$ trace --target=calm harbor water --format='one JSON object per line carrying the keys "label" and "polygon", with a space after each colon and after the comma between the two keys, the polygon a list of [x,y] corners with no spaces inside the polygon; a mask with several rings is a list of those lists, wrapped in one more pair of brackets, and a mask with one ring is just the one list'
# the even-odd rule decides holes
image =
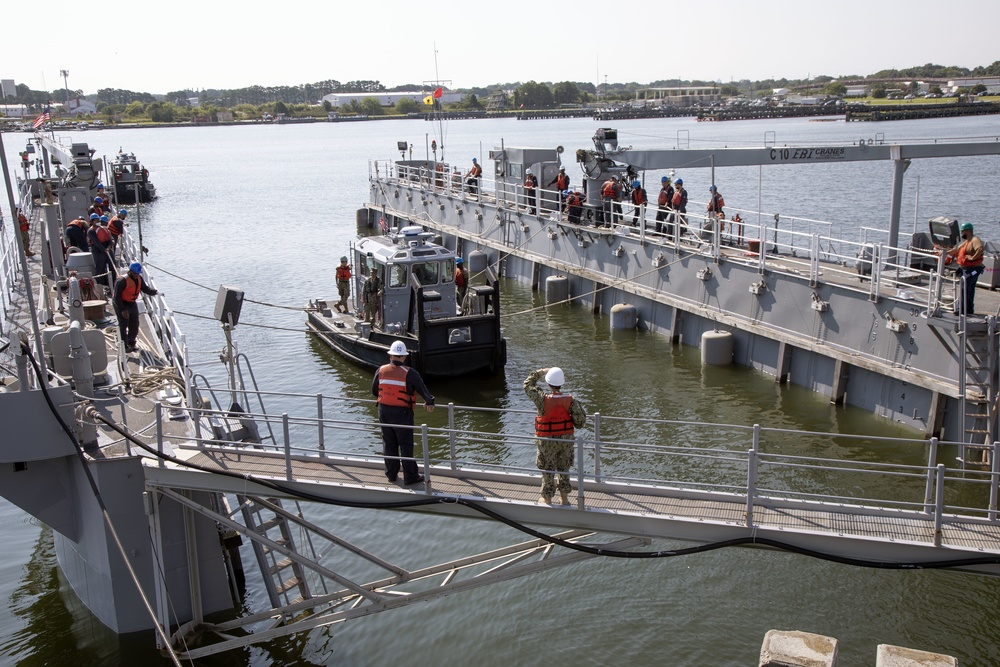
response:
{"label": "calm harbor water", "polygon": [[[872,664],[878,643],[892,643],[957,655],[963,664],[984,665],[1000,663],[994,630],[1000,617],[1000,580],[945,572],[898,572],[863,570],[765,550],[731,549],[690,557],[653,561],[597,560],[343,624],[313,633],[198,662],[207,665],[380,665],[402,660],[413,666],[464,663],[540,665],[567,659],[578,665],[755,665],[761,641],[768,628],[799,629],[840,638],[842,665]],[[71,135],[105,155],[131,150],[148,166],[161,198],[142,210],[143,242],[151,251],[147,262],[181,278],[156,271],[157,285],[177,312],[211,316],[218,284],[237,285],[256,301],[295,308],[335,293],[332,269],[355,235],[355,211],[368,197],[368,159],[393,159],[396,140],[413,143],[415,156],[438,128],[421,120],[385,122],[148,130],[109,130]],[[586,308],[562,307],[504,319],[509,361],[504,377],[491,381],[458,380],[431,384],[439,402],[527,409],[520,382],[533,369],[556,364],[566,369],[569,387],[592,413],[751,424],[834,432],[912,436],[912,432],[858,410],[833,407],[822,397],[745,369],[701,369],[697,350],[672,347],[666,338],[646,333],[611,332],[606,318],[594,318]],[[152,635],[114,637],[60,587],[50,533],[5,501],[0,501],[0,665],[157,664]],[[844,229],[887,226],[891,167],[887,162],[841,165],[716,170],[716,178],[729,206],[834,221]],[[638,149],[690,145],[759,145],[772,130],[777,143],[866,140],[881,131],[888,140],[982,136],[997,130],[993,119],[972,118],[873,125],[799,121],[698,124],[690,119],[618,122],[621,143]],[[235,337],[266,390],[367,398],[371,374],[347,364],[307,337],[301,312],[246,302]],[[407,567],[422,566],[522,540],[522,535],[494,523],[397,513],[307,507],[307,516],[335,526],[344,537]],[[908,232],[914,216],[917,175],[920,179],[919,224],[938,214],[973,221],[984,239],[998,241],[996,198],[1000,159],[916,161],[907,172],[902,228]],[[494,145],[565,146],[564,157],[589,146],[597,123],[585,120],[451,122],[442,137],[449,160],[465,169],[474,155],[485,161]],[[211,378],[222,378],[216,358],[225,341],[215,322],[181,315],[194,359]],[[516,314],[540,303],[526,285],[505,284],[502,311]],[[704,201],[710,179],[708,168],[678,170],[694,200]],[[5,134],[6,157],[13,165],[27,135]],[[885,459],[920,458],[922,450],[883,452]],[[258,591],[247,598],[251,607],[263,598]]]}

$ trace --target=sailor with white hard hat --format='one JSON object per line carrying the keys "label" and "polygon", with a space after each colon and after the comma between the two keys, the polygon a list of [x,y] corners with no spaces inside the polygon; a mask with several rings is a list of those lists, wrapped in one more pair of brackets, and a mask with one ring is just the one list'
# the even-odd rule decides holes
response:
{"label": "sailor with white hard hat", "polygon": [[396,482],[398,474],[402,467],[404,486],[424,482],[424,476],[419,473],[417,464],[413,458],[414,450],[413,434],[415,394],[420,394],[425,402],[424,407],[429,412],[433,412],[435,398],[427,389],[419,373],[415,370],[404,365],[409,352],[404,341],[396,340],[389,346],[388,353],[391,362],[380,367],[373,378],[372,393],[377,399],[379,420],[382,425],[383,452],[386,478],[391,482]]}
{"label": "sailor with white hard hat", "polygon": [[[568,493],[572,490],[569,473],[574,457],[574,430],[584,426],[586,419],[585,410],[578,400],[570,394],[560,391],[566,379],[563,370],[557,367],[539,369],[529,374],[524,382],[524,392],[535,405],[537,410],[535,421],[536,465],[542,472],[542,485],[540,503],[551,504],[554,493],[558,489],[562,505],[569,505]],[[548,386],[548,392],[536,384],[543,378]]]}

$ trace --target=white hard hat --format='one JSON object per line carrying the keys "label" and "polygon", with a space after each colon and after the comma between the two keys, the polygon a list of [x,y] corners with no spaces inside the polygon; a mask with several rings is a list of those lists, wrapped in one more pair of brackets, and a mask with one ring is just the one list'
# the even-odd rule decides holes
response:
{"label": "white hard hat", "polygon": [[530,175],[532,172],[530,168],[527,168],[526,170],[526,174]]}
{"label": "white hard hat", "polygon": [[565,378],[562,369],[556,367],[552,367],[547,372],[545,376],[545,380],[549,385],[558,387],[564,385]]}
{"label": "white hard hat", "polygon": [[400,340],[395,340],[389,348],[388,353],[391,356],[408,356],[408,351],[404,342]]}

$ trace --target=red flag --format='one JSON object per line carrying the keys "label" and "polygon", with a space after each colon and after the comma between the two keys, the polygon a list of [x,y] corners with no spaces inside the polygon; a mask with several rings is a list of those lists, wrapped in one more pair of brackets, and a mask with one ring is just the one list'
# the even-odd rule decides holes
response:
{"label": "red flag", "polygon": [[443,94],[443,87],[439,87],[434,91],[433,96],[436,100],[437,99],[441,98]]}

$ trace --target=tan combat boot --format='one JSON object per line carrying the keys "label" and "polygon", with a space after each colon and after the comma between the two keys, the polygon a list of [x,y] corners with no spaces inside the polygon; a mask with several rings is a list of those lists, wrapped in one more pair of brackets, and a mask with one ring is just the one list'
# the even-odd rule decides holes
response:
{"label": "tan combat boot", "polygon": [[560,491],[561,504],[566,506],[570,505],[570,502],[568,496],[568,492],[564,491]]}

